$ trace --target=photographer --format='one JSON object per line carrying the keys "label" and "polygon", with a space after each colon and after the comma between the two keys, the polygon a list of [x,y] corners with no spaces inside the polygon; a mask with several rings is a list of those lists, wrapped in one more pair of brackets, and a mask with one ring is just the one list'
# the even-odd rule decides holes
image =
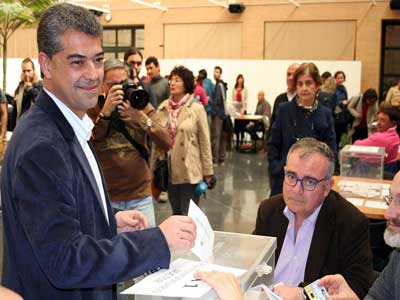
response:
{"label": "photographer", "polygon": [[[95,124],[92,133],[92,141],[102,169],[114,209],[120,210],[137,209],[147,216],[150,227],[155,227],[155,222],[153,200],[151,194],[151,172],[147,161],[149,153],[146,142],[149,136],[157,146],[167,151],[169,147],[169,135],[167,129],[161,126],[159,122],[159,117],[153,106],[149,103],[143,102],[143,89],[141,99],[136,99],[137,103],[128,99],[133,99],[134,86],[125,87],[128,79],[128,69],[124,63],[116,59],[106,60],[104,67],[104,75],[103,88],[104,96],[100,96],[96,106],[88,111],[88,115],[92,118]],[[141,103],[143,107],[137,109],[132,106],[138,107]]]}

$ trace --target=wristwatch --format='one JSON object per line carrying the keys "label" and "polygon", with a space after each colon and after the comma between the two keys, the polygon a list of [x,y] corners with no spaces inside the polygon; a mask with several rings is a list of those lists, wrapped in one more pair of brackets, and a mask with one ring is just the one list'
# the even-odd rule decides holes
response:
{"label": "wristwatch", "polygon": [[147,130],[151,128],[153,124],[152,120],[149,118],[148,118],[145,123],[145,129]]}
{"label": "wristwatch", "polygon": [[106,117],[101,111],[99,114],[99,118],[102,120],[110,120],[111,118],[111,116]]}

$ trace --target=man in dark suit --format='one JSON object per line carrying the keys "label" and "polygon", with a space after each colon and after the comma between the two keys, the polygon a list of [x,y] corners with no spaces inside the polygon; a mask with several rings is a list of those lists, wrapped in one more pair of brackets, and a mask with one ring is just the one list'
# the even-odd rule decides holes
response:
{"label": "man in dark suit", "polygon": [[286,74],[287,91],[277,96],[277,97],[274,102],[272,114],[270,120],[270,129],[276,118],[276,117],[280,104],[283,103],[291,101],[296,95],[296,87],[293,80],[293,76],[295,72],[300,65],[297,63],[292,63],[288,68]]}
{"label": "man in dark suit", "polygon": [[39,95],[35,104],[22,118],[8,146],[3,163],[1,182],[1,194],[3,210],[4,236],[3,285],[20,294],[24,299],[43,300],[116,299],[115,283],[169,266],[171,249],[192,247],[195,237],[195,226],[189,217],[171,217],[155,228],[140,230],[146,228],[147,220],[141,213],[134,211],[125,211],[114,214],[110,204],[104,180],[89,140],[93,123],[85,112],[97,103],[99,88],[103,78],[103,67],[104,53],[101,46],[102,29],[95,16],[84,9],[70,4],[59,4],[48,9],[43,15],[38,27],[39,61],[44,78],[44,89]]}
{"label": "man in dark suit", "polygon": [[289,150],[285,172],[283,194],[276,195],[262,202],[259,208],[254,234],[277,237],[276,264],[274,283],[283,282],[275,291],[285,299],[301,299],[302,290],[298,287],[311,282],[327,274],[339,273],[343,275],[357,294],[362,298],[367,292],[372,283],[372,255],[369,247],[368,230],[368,220],[358,209],[331,189],[334,183],[333,176],[335,160],[334,155],[327,145],[312,138],[303,138],[294,144]]}

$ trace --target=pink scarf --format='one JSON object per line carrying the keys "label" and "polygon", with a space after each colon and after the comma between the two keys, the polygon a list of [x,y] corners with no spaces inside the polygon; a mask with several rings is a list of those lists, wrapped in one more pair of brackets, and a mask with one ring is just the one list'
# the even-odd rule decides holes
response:
{"label": "pink scarf", "polygon": [[169,120],[168,129],[171,141],[171,144],[173,148],[177,129],[178,125],[178,121],[179,115],[185,105],[189,99],[191,94],[187,94],[183,96],[183,98],[178,102],[174,102],[171,96],[170,97],[168,101],[167,109],[169,113]]}

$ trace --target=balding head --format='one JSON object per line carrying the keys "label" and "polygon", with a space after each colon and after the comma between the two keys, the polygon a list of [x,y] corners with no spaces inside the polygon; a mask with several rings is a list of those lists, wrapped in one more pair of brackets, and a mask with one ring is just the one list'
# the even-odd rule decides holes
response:
{"label": "balding head", "polygon": [[295,63],[293,63],[288,67],[286,77],[288,91],[291,93],[293,93],[296,89],[295,84],[294,86],[293,76],[295,72],[300,65],[301,64]]}
{"label": "balding head", "polygon": [[390,204],[385,213],[385,217],[387,221],[387,227],[384,234],[384,238],[386,243],[390,246],[396,248],[400,248],[400,172],[398,172],[393,179],[390,189]]}
{"label": "balding head", "polygon": [[265,101],[265,94],[263,90],[260,90],[258,93],[258,102],[261,103],[264,101]]}

